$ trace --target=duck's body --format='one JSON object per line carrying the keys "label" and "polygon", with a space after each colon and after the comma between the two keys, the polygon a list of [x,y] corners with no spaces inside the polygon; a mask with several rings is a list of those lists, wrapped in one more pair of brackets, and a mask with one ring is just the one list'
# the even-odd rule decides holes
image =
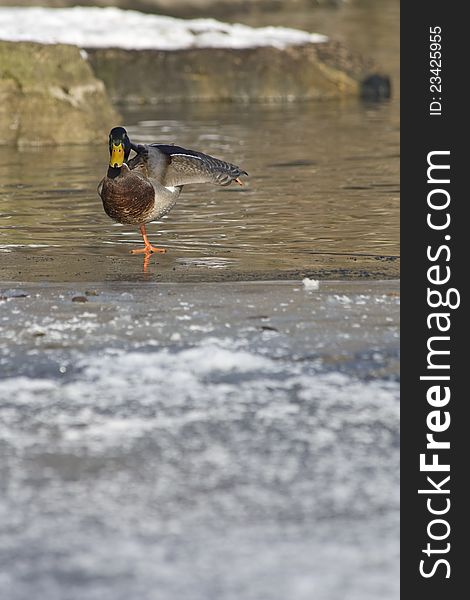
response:
{"label": "duck's body", "polygon": [[[122,128],[114,128],[110,135],[110,162],[107,174],[98,187],[98,192],[102,199],[105,212],[113,219],[121,223],[140,225],[146,248],[138,251],[150,253],[161,250],[151,246],[146,237],[145,223],[159,219],[170,211],[181,192],[183,185],[194,183],[212,183],[224,186],[236,181],[241,184],[239,176],[247,173],[236,166],[202,153],[175,146],[159,144],[137,145],[130,142],[126,131]],[[130,149],[135,151],[136,155],[129,160]]]}
{"label": "duck's body", "polygon": [[135,224],[140,225],[160,218],[168,212],[174,205],[181,191],[181,186],[166,188],[154,179],[146,177],[141,171],[131,169],[125,162],[116,174],[116,169],[109,167],[107,176],[102,180],[99,189],[99,193],[102,199],[105,212],[111,218],[123,224]]}

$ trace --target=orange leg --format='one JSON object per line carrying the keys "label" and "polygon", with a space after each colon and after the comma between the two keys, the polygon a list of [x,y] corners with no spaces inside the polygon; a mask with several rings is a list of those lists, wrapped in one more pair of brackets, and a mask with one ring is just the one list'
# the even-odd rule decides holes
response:
{"label": "orange leg", "polygon": [[140,249],[131,250],[131,253],[135,254],[142,253],[148,254],[155,253],[165,253],[166,249],[156,247],[152,246],[147,236],[146,231],[145,224],[140,225],[140,231],[144,241],[145,247]]}
{"label": "orange leg", "polygon": [[143,272],[146,273],[147,273],[149,263],[152,255],[148,253],[147,252],[144,256],[143,268]]}

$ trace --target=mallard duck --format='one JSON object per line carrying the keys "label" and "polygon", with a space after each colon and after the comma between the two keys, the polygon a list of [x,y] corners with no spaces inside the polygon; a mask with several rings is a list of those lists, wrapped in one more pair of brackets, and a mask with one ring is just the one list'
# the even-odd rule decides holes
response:
{"label": "mallard duck", "polygon": [[[109,145],[110,159],[107,174],[99,184],[98,189],[106,214],[119,223],[139,225],[145,247],[130,252],[148,254],[156,252],[163,252],[167,250],[152,246],[147,237],[145,223],[159,219],[171,210],[181,192],[183,185],[193,183],[212,183],[224,186],[231,184],[233,180],[241,185],[240,176],[248,174],[237,166],[196,151],[186,149],[178,146],[161,144],[137,145],[131,142],[124,127],[116,127],[111,130],[109,137]],[[129,160],[131,150],[136,152],[135,156]]]}

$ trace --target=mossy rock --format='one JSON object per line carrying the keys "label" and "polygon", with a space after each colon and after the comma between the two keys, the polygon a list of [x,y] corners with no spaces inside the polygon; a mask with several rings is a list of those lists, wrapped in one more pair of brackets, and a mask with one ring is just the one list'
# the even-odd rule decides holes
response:
{"label": "mossy rock", "polygon": [[90,63],[96,75],[103,80],[112,99],[116,104],[157,103],[183,101],[282,102],[296,100],[320,100],[359,96],[362,92],[362,82],[373,73],[374,64],[348,52],[342,45],[332,42],[285,47],[285,49],[262,47],[241,49],[205,48],[164,51],[160,50],[88,49]]}
{"label": "mossy rock", "polygon": [[77,47],[65,45],[45,45],[34,43],[0,41],[0,144],[16,145],[39,144],[75,144],[105,141],[109,129],[120,120],[107,95],[104,84],[95,75]]}

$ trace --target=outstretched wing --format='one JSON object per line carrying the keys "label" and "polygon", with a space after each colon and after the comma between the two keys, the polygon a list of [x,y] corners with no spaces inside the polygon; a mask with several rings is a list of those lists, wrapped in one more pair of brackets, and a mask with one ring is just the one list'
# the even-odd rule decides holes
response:
{"label": "outstretched wing", "polygon": [[160,144],[142,145],[137,146],[133,144],[132,148],[138,153],[129,163],[130,168],[144,169],[144,163],[147,169],[146,176],[155,179],[165,186],[177,186],[195,183],[212,183],[225,186],[238,179],[240,175],[248,174],[237,166],[202,153],[177,146]]}

